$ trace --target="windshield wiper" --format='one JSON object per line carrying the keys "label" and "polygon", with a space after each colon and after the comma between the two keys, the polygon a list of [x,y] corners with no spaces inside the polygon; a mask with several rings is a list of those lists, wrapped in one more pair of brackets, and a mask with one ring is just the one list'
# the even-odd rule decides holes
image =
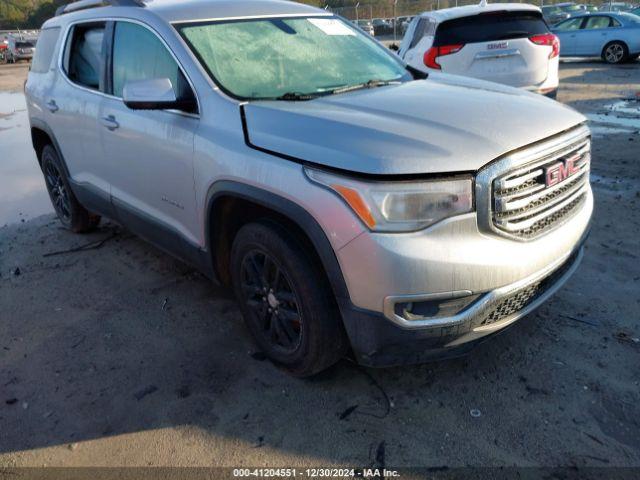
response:
{"label": "windshield wiper", "polygon": [[365,89],[378,87],[393,84],[398,84],[402,82],[395,80],[388,81],[384,80],[377,80],[373,79],[363,83],[351,85],[310,93],[292,92],[288,92],[276,97],[268,98],[269,100],[292,101],[305,101],[314,99],[319,97],[348,92],[361,89]]}
{"label": "windshield wiper", "polygon": [[366,89],[379,87],[394,84],[398,84],[402,82],[395,80],[386,81],[384,80],[377,80],[373,79],[364,83],[356,84],[348,86],[337,88],[330,91],[331,94],[339,94],[361,89]]}

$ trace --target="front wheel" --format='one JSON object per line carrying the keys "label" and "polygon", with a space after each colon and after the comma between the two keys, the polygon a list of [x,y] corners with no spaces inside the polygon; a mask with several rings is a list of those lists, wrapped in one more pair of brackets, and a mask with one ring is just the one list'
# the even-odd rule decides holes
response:
{"label": "front wheel", "polygon": [[92,214],[85,209],[77,200],[71,189],[59,156],[53,145],[46,145],[43,149],[41,156],[41,163],[47,189],[55,211],[63,226],[77,233],[81,233],[89,231],[95,228],[100,221],[100,216]]}
{"label": "front wheel", "polygon": [[304,248],[292,232],[270,221],[246,224],[241,228],[234,241],[231,254],[231,273],[233,286],[244,320],[259,346],[271,361],[295,376],[304,377],[314,375],[335,363],[346,353],[348,344],[337,305],[328,282],[319,266],[313,260],[308,248]]}
{"label": "front wheel", "polygon": [[616,64],[623,63],[627,58],[629,54],[627,46],[623,42],[615,41],[610,43],[605,46],[602,53],[602,57],[607,63],[612,64]]}

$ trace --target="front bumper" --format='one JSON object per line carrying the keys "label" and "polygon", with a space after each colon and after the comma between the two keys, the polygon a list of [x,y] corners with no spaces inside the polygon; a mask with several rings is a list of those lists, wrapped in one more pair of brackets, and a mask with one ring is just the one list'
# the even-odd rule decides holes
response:
{"label": "front bumper", "polygon": [[536,309],[562,287],[579,266],[583,255],[582,243],[575,251],[555,264],[525,279],[487,293],[454,317],[444,318],[436,324],[427,327],[413,328],[389,321],[384,315],[355,307],[347,300],[342,300],[340,308],[356,359],[360,364],[377,367],[403,365],[459,356],[467,353],[480,341],[495,333],[499,332]]}

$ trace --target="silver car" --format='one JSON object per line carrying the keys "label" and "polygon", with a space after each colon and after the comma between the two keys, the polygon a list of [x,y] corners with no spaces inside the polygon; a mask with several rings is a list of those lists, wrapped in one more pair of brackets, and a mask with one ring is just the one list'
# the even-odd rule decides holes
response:
{"label": "silver car", "polygon": [[6,53],[8,63],[15,63],[22,60],[31,60],[34,54],[36,42],[36,38],[29,37],[29,38],[19,35],[10,35],[8,38]]}
{"label": "silver car", "polygon": [[297,376],[313,375],[350,353],[362,364],[376,366],[402,364],[464,353],[478,341],[504,329],[548,299],[578,267],[594,206],[589,181],[590,135],[583,116],[555,101],[498,84],[437,73],[427,76],[410,67],[355,26],[327,12],[298,3],[272,0],[154,1],[148,3],[120,0],[109,6],[86,1],[64,7],[44,25],[26,87],[33,144],[60,222],[77,233],[95,228],[104,215],[192,265],[217,282],[233,287],[243,316],[260,349],[277,365]]}

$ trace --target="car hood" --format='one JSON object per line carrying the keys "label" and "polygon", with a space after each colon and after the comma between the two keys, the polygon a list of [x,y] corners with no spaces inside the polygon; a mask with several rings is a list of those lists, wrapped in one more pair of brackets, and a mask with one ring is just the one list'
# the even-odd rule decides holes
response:
{"label": "car hood", "polygon": [[429,79],[323,97],[308,101],[267,101],[251,102],[243,106],[244,111],[247,141],[253,147],[316,164],[358,173],[384,175],[476,171],[489,162],[513,150],[546,138],[582,123],[587,119],[572,109],[545,97],[497,84],[452,75],[434,74]]}

